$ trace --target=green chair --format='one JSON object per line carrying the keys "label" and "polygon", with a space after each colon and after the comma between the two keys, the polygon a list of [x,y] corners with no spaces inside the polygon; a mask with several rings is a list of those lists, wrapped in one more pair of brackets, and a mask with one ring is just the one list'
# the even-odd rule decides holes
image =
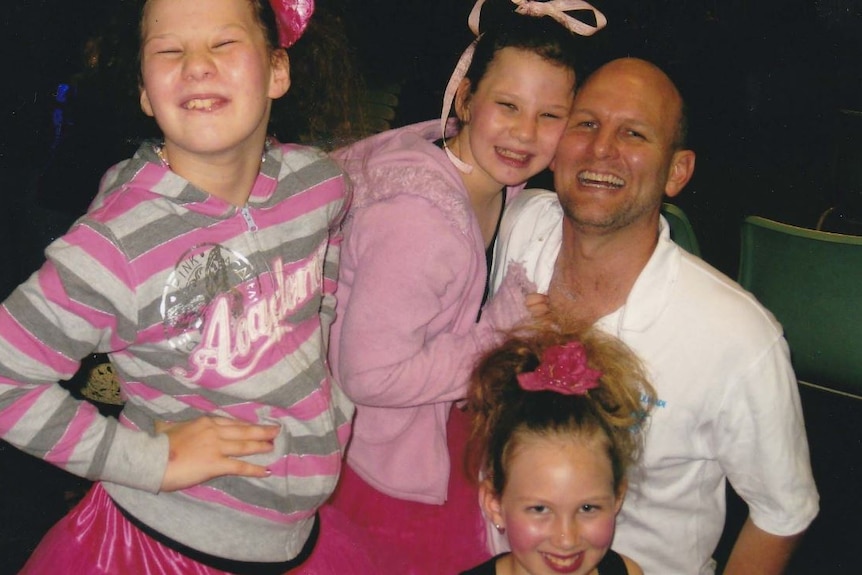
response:
{"label": "green chair", "polygon": [[662,206],[661,213],[668,222],[670,229],[671,239],[681,247],[687,251],[699,257],[701,256],[700,248],[692,226],[688,218],[682,209],[673,204],[665,202]]}
{"label": "green chair", "polygon": [[862,237],[845,235],[802,228],[750,215],[744,221],[742,228],[739,282],[773,313],[782,325],[791,351],[793,365],[800,383],[825,389],[862,399]]}
{"label": "green chair", "polygon": [[858,572],[858,559],[855,552],[860,532],[859,518],[862,514],[862,502],[857,493],[862,476],[862,237],[806,229],[751,215],[743,222],[739,281],[769,309],[783,325],[797,377],[813,471],[820,496],[820,513],[811,525],[788,566],[787,574]]}

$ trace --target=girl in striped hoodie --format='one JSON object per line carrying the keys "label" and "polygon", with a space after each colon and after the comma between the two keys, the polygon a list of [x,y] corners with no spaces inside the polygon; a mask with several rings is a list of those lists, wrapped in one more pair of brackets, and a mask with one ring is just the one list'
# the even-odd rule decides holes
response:
{"label": "girl in striped hoodie", "polygon": [[[331,381],[325,357],[329,327],[333,318],[340,221],[346,206],[344,178],[338,167],[317,149],[281,144],[266,137],[272,101],[286,93],[290,83],[287,47],[302,34],[314,5],[307,0],[145,0],[141,20],[141,108],[158,123],[165,140],[143,144],[134,156],[109,170],[89,212],[46,250],[46,264],[0,306],[0,437],[23,450],[96,483],[84,500],[47,534],[22,573],[150,574],[281,573],[298,561],[312,540],[317,509],[335,487],[353,408]],[[101,416],[95,406],[75,399],[56,381],[71,378],[83,358],[94,352],[109,353],[126,403],[118,420]]]}

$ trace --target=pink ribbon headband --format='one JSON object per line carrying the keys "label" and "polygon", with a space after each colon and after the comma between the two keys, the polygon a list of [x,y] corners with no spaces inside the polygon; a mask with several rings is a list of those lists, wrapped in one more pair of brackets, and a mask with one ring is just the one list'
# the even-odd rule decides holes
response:
{"label": "pink ribbon headband", "polygon": [[[603,14],[584,0],[510,0],[516,7],[515,12],[522,15],[537,17],[549,16],[573,33],[584,36],[590,36],[606,26],[607,20]],[[445,90],[441,120],[441,130],[445,139],[446,123],[453,104],[456,92],[471,63],[477,41],[473,41],[467,48],[459,60]],[[480,13],[485,0],[477,0],[468,18],[468,26],[477,37],[480,35],[479,28]],[[589,9],[595,16],[597,25],[593,26],[577,19],[566,12]],[[445,151],[452,162],[461,172],[469,174],[473,168],[455,156],[448,147],[444,146]]]}

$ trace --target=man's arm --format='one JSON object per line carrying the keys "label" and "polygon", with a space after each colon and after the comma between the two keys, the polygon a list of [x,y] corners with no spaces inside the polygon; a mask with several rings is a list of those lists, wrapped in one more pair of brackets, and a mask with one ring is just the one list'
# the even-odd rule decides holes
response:
{"label": "man's arm", "polygon": [[780,536],[771,534],[758,528],[749,517],[745,522],[735,543],[723,573],[727,575],[777,575],[783,573],[790,559],[804,532],[790,536]]}

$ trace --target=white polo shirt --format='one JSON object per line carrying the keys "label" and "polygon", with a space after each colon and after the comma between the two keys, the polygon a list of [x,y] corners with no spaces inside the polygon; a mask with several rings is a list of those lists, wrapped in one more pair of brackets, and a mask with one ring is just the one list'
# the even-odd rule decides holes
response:
{"label": "white polo shirt", "polygon": [[[647,575],[708,575],[716,571],[712,557],[725,522],[725,483],[727,479],[749,506],[751,519],[760,528],[775,535],[791,535],[804,531],[820,509],[813,479],[798,390],[781,327],[772,315],[734,281],[672,242],[667,223],[661,219],[658,246],[635,283],[623,307],[597,321],[599,328],[624,340],[642,359],[658,395],[648,426],[642,463],[630,472],[628,493],[618,520],[613,549],[638,561]],[[562,211],[555,193],[542,190],[526,190],[508,207],[499,234],[492,289],[498,285],[509,262],[521,262],[540,291],[547,292],[562,237]]]}

